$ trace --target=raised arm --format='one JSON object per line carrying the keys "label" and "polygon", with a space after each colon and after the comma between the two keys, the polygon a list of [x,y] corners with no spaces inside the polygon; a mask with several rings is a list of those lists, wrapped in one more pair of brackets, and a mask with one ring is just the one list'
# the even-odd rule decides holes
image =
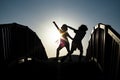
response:
{"label": "raised arm", "polygon": [[59,29],[59,28],[55,21],[53,21],[53,22],[57,29]]}

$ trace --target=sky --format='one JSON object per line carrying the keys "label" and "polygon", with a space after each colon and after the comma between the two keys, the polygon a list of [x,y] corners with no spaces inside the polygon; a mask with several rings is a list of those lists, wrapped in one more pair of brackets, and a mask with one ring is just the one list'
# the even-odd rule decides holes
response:
{"label": "sky", "polygon": [[[88,29],[88,30],[82,42],[83,44],[84,51],[84,55],[86,54],[86,50],[88,45],[88,40],[89,42],[91,32],[94,26],[95,26],[99,23],[102,23],[111,25],[113,29],[115,29],[119,34],[120,32],[120,27],[119,29],[120,21],[120,0],[0,0],[0,24],[12,23],[15,22],[19,24],[25,25],[27,26],[35,32],[41,40],[45,48],[47,54],[49,58],[51,57],[55,57],[56,55],[56,50],[59,44],[57,41],[59,38],[59,33],[56,28],[52,22],[55,21],[60,28],[63,25],[61,24],[66,24],[76,29],[82,24],[83,24],[87,25]],[[67,53],[66,49],[64,47],[60,52],[60,56],[66,55]],[[73,31],[68,29],[68,33],[73,37],[75,35]],[[77,49],[73,54],[79,55],[79,51]],[[71,41],[69,38],[69,40],[71,46]]]}

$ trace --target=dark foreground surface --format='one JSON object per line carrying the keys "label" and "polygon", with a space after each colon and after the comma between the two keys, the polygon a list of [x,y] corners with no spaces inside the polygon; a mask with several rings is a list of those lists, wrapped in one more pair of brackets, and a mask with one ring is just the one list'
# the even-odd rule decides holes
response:
{"label": "dark foreground surface", "polygon": [[27,62],[16,64],[15,64],[5,69],[5,67],[2,69],[1,76],[2,79],[17,79],[15,80],[20,79],[31,79],[48,80],[70,80],[68,79],[73,80],[103,80],[103,74],[101,70],[99,69],[98,65],[94,62],[68,62],[60,63],[53,61],[48,61],[44,62],[34,61],[32,60]]}

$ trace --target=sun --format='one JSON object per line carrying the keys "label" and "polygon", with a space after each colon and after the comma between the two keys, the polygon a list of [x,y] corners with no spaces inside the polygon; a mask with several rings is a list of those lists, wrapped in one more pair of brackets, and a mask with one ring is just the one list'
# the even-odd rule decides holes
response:
{"label": "sun", "polygon": [[48,34],[49,32],[48,36],[50,37],[48,38],[51,43],[55,44],[59,44],[60,37],[61,37],[57,29],[56,29],[51,30],[53,29],[49,30]]}
{"label": "sun", "polygon": [[[61,29],[61,27],[64,23],[69,24],[68,22],[58,19],[59,20],[53,19],[51,20],[49,20],[40,25],[41,26],[45,26],[43,27],[38,27],[40,28],[36,30],[41,30],[41,32],[39,31],[38,35],[39,35],[42,41],[45,48],[47,54],[49,58],[52,57],[56,57],[56,50],[58,47],[60,43],[61,34],[60,34],[58,30],[53,23],[54,20],[60,29]],[[60,53],[61,53],[60,56],[62,56],[66,54],[67,52],[68,51],[64,48],[63,48]]]}
{"label": "sun", "polygon": [[[47,32],[49,37],[49,39],[48,37],[49,41],[53,43],[54,44],[59,44],[60,41],[59,41],[61,37],[61,35],[55,25],[53,25],[55,24],[51,25]],[[62,23],[61,21],[58,21],[57,24],[60,29],[61,29]]]}

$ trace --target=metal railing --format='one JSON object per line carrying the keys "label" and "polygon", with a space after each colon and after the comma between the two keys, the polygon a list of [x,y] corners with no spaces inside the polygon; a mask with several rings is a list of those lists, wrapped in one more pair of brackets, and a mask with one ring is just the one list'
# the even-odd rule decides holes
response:
{"label": "metal railing", "polygon": [[7,64],[13,62],[19,59],[27,58],[31,57],[29,58],[34,58],[42,61],[45,60],[49,59],[48,58],[44,47],[41,41],[35,32],[30,29],[29,27],[15,23],[10,23],[12,24],[0,24],[0,63],[1,65],[4,64],[2,65]]}
{"label": "metal railing", "polygon": [[90,38],[88,47],[87,51],[87,55],[86,55],[89,61],[90,60],[94,60],[99,66],[105,75],[106,78],[110,80],[118,80],[118,78],[120,78],[118,75],[119,75],[120,71],[119,72],[120,62],[120,35],[109,25],[104,24],[100,23],[99,24],[95,26],[91,34],[91,38]]}

